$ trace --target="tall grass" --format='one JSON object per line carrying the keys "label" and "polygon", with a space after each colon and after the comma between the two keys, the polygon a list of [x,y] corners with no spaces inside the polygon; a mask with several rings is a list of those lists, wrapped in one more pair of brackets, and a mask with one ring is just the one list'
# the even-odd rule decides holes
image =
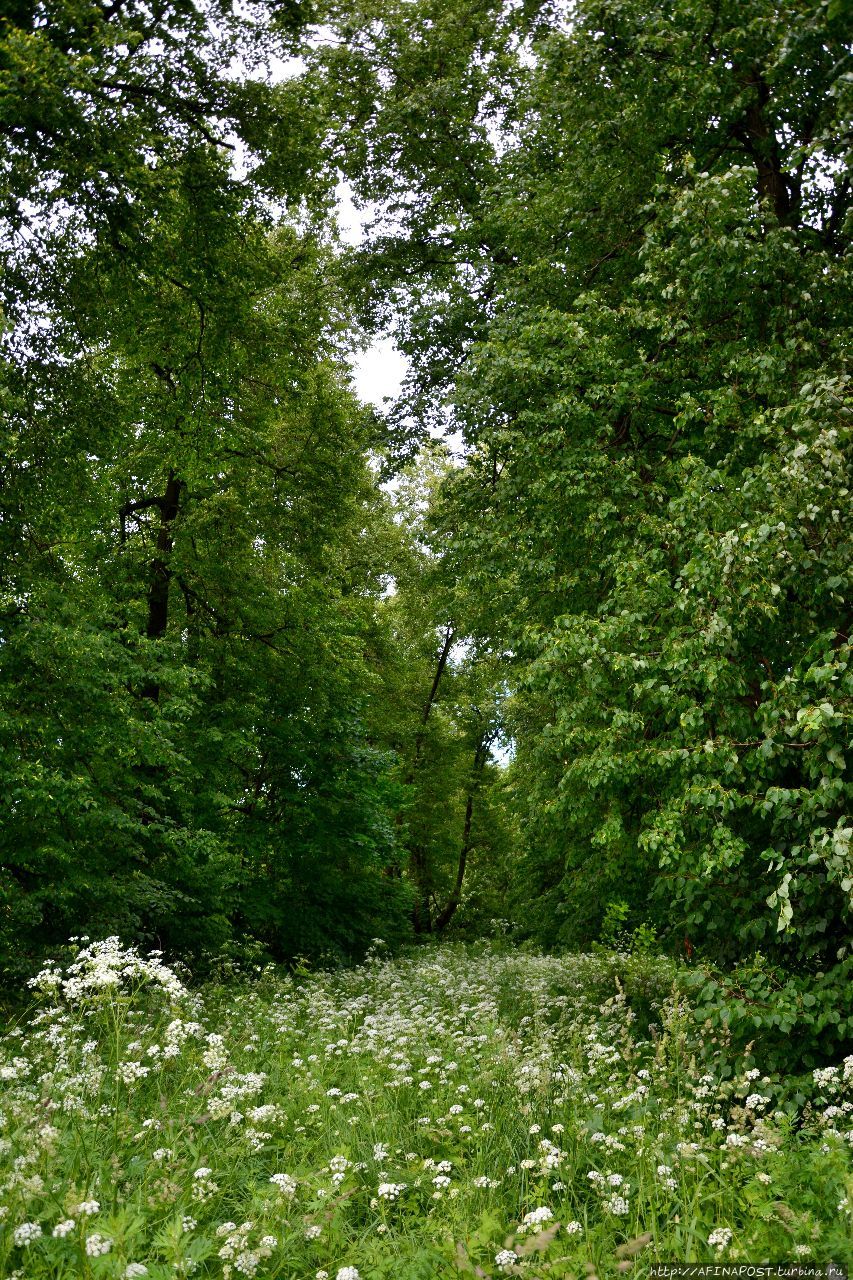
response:
{"label": "tall grass", "polygon": [[851,1262],[853,1058],[814,1074],[794,1109],[785,1081],[763,1074],[760,1061],[733,1075],[723,1039],[700,1066],[696,1026],[664,960],[624,955],[550,957],[478,947],[423,950],[395,961],[382,961],[379,947],[360,969],[293,976],[271,974],[192,992],[156,956],[143,958],[110,940],[84,947],[69,970],[48,965],[35,986],[41,1008],[0,1042],[2,1128],[0,1132],[0,1275],[18,1280],[256,1276],[276,1280],[433,1280],[437,1277],[645,1275],[651,1261]]}

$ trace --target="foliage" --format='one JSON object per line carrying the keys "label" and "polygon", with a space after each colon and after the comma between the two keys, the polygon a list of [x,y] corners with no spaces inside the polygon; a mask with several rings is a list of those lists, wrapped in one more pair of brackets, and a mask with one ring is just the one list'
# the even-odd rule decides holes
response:
{"label": "foliage", "polygon": [[756,1046],[771,1069],[792,1075],[830,1060],[850,1044],[851,1032],[847,994],[851,978],[851,961],[849,957],[824,973],[791,975],[757,955],[750,962],[725,972],[701,967],[682,975],[682,986],[694,1002],[696,1019],[711,1036],[723,1029],[734,1051],[744,1055]]}
{"label": "foliage", "polygon": [[415,363],[413,387],[401,411],[449,421],[466,439],[466,465],[449,475],[435,518],[448,537],[448,560],[473,606],[473,632],[508,661],[513,695],[505,710],[516,747],[512,784],[526,833],[514,911],[540,940],[576,947],[597,938],[606,902],[622,897],[676,948],[728,965],[760,951],[795,976],[827,971],[847,953],[851,912],[850,791],[843,758],[850,732],[849,564],[850,419],[846,361],[850,319],[847,47],[838,13],[819,3],[589,0],[564,23],[556,6],[472,2],[459,14],[423,0],[416,5],[372,4],[357,12],[347,44],[320,59],[358,84],[336,122],[339,154],[363,198],[382,202],[372,242],[362,256],[367,303],[382,280],[401,344]]}
{"label": "foliage", "polygon": [[[9,973],[25,971],[43,951],[82,929],[146,940],[198,959],[236,937],[260,940],[270,955],[356,954],[380,928],[391,938],[406,932],[407,893],[384,874],[396,860],[394,758],[368,739],[365,707],[375,680],[365,655],[376,629],[380,579],[371,545],[383,505],[368,462],[375,423],[346,389],[346,312],[324,231],[305,212],[319,201],[318,159],[273,122],[298,90],[232,78],[231,60],[255,57],[258,31],[214,6],[164,5],[156,21],[144,6],[90,4],[48,5],[43,19],[2,26],[3,126],[8,136],[2,207],[7,250],[2,568],[0,767],[9,809],[0,840],[0,965]],[[244,145],[252,181],[240,179],[228,159],[228,130]],[[304,216],[273,220],[264,198],[268,191]]]}
{"label": "foliage", "polygon": [[[685,1002],[672,994],[672,962],[615,953],[561,958],[491,949],[433,948],[392,963],[382,959],[380,942],[361,968],[282,977],[264,970],[255,981],[192,993],[157,955],[143,958],[112,941],[86,945],[67,967],[48,963],[36,982],[42,1008],[0,1041],[0,1066],[5,1080],[0,1265],[5,1275],[60,1278],[273,1275],[397,1278],[522,1275],[569,1277],[591,1267],[603,1278],[624,1274],[626,1260],[737,1263],[782,1257],[820,1266],[850,1263],[851,1152],[842,1132],[853,1059],[812,1073],[795,1101],[759,1063],[733,1071],[723,1038],[697,1063],[698,1041]],[[639,1026],[623,992],[645,992],[652,1015],[649,1029]]]}
{"label": "foliage", "polygon": [[500,881],[506,880],[513,854],[512,815],[499,790],[504,771],[494,756],[501,735],[503,669],[484,646],[471,643],[470,606],[459,583],[447,572],[444,549],[430,522],[436,493],[452,464],[444,447],[427,447],[398,476],[391,495],[392,536],[384,543],[389,550],[389,589],[380,609],[386,640],[377,659],[383,685],[374,732],[396,753],[404,796],[399,828],[413,894],[413,923],[417,933],[476,928],[500,910]]}

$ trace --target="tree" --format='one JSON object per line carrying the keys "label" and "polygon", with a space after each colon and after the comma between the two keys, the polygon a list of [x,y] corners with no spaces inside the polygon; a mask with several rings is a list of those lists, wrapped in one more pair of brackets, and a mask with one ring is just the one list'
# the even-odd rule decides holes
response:
{"label": "tree", "polygon": [[[392,497],[388,566],[392,582],[382,608],[386,639],[379,663],[383,692],[377,703],[376,733],[396,755],[403,799],[398,821],[405,858],[403,872],[412,892],[412,921],[416,934],[440,933],[455,922],[473,876],[480,882],[479,899],[489,899],[488,876],[476,875],[482,866],[502,855],[507,844],[502,812],[491,798],[501,772],[491,753],[501,734],[501,671],[486,647],[471,644],[465,596],[445,571],[440,534],[434,524],[436,490],[452,465],[443,448],[426,449],[398,478]],[[488,911],[488,901],[477,902],[477,911]]]}
{"label": "tree", "polygon": [[[594,937],[610,894],[627,895],[644,912],[647,898],[674,946],[687,936],[703,956],[735,960],[757,949],[803,970],[834,964],[850,921],[849,791],[841,769],[850,713],[847,501],[849,452],[844,355],[850,311],[847,51],[838,14],[815,2],[726,4],[681,0],[651,6],[620,0],[580,4],[566,26],[552,6],[478,3],[441,16],[427,0],[404,10],[383,3],[329,61],[357,82],[337,135],[364,198],[381,200],[397,227],[375,237],[372,250],[419,380],[408,410],[432,394],[467,441],[467,465],[448,483],[458,522],[450,560],[480,609],[475,628],[512,655],[516,793],[524,796],[528,854],[521,894],[540,893],[539,937],[577,943]],[[370,100],[375,124],[360,148],[351,144]]]}
{"label": "tree", "polygon": [[[228,76],[231,59],[251,54],[252,29],[226,21],[225,10],[79,3],[4,26],[0,64],[7,91],[2,124],[8,139],[2,203],[10,266],[3,392],[7,411],[0,555],[3,561],[1,767],[10,809],[0,845],[0,947],[6,968],[23,967],[74,932],[120,932],[197,958],[247,933],[274,955],[359,952],[378,931],[391,938],[404,927],[405,893],[385,884],[382,872],[395,855],[393,761],[367,741],[364,710],[371,679],[363,652],[377,625],[378,574],[364,551],[380,504],[368,459],[376,425],[346,389],[344,304],[321,226],[272,218],[265,190],[296,206],[326,197],[313,178],[318,153],[299,150],[311,127],[277,118],[299,89],[274,90]],[[239,178],[226,154],[229,128],[250,148],[251,181]]]}

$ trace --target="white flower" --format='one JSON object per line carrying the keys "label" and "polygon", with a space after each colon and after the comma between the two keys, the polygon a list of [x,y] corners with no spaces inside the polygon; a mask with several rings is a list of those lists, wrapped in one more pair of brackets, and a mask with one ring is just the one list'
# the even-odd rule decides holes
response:
{"label": "white flower", "polygon": [[85,1251],[88,1257],[96,1257],[105,1255],[110,1252],[113,1242],[97,1233],[94,1233],[86,1237],[85,1244]]}
{"label": "white flower", "polygon": [[289,1198],[294,1196],[297,1188],[297,1182],[290,1174],[284,1173],[278,1173],[271,1176],[269,1180],[272,1184],[276,1185],[285,1196]]}
{"label": "white flower", "polygon": [[726,1227],[720,1227],[713,1230],[708,1237],[708,1244],[713,1247],[719,1250],[725,1249],[731,1241],[733,1235],[732,1230]]}
{"label": "white flower", "polygon": [[553,1219],[554,1215],[552,1210],[545,1206],[541,1206],[527,1213],[524,1217],[519,1227],[519,1232],[524,1232],[536,1228]]}
{"label": "white flower", "polygon": [[515,1264],[519,1259],[519,1255],[511,1249],[503,1249],[495,1255],[495,1263],[500,1269]]}
{"label": "white flower", "polygon": [[613,1195],[606,1200],[603,1205],[604,1210],[615,1216],[626,1216],[629,1212],[630,1208],[629,1203],[623,1196],[617,1195]]}
{"label": "white flower", "polygon": [[318,1225],[312,1224],[305,1227],[303,1235],[305,1240],[309,1241],[317,1239],[322,1235],[322,1228]]}
{"label": "white flower", "polygon": [[567,1234],[577,1234],[581,1233],[583,1229],[581,1223],[577,1221],[571,1221],[565,1225],[564,1229]]}
{"label": "white flower", "polygon": [[359,1270],[353,1266],[346,1266],[337,1270],[336,1280],[361,1280]]}
{"label": "white flower", "polygon": [[33,1222],[24,1222],[15,1228],[13,1235],[13,1241],[16,1246],[27,1246],[41,1237],[43,1233],[40,1224]]}
{"label": "white flower", "polygon": [[55,1225],[51,1233],[54,1238],[63,1238],[69,1234],[75,1229],[76,1223],[74,1219],[70,1219],[62,1220]]}
{"label": "white flower", "polygon": [[143,1263],[131,1262],[126,1267],[123,1273],[124,1280],[137,1280],[148,1275],[148,1269]]}
{"label": "white flower", "polygon": [[100,1209],[100,1203],[96,1200],[88,1200],[78,1204],[71,1212],[80,1216],[91,1216],[97,1214]]}

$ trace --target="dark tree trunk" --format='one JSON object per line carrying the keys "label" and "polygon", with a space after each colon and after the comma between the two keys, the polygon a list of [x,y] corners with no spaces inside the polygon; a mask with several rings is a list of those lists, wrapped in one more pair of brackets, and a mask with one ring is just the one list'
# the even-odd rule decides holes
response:
{"label": "dark tree trunk", "polygon": [[[173,545],[174,525],[179,509],[181,490],[181,483],[176,476],[174,470],[170,468],[164,494],[151,505],[158,505],[160,512],[160,520],[154,557],[151,561],[146,634],[149,639],[161,639],[166,635],[169,613],[169,592],[172,573],[169,562]],[[156,682],[149,682],[143,690],[143,695],[154,702],[159,701],[160,689]]]}
{"label": "dark tree trunk", "polygon": [[439,933],[447,926],[459,906],[471,843],[471,831],[475,797],[481,785],[483,771],[488,754],[489,739],[484,735],[479,741],[475,751],[474,762],[467,792],[464,824],[455,884],[449,898],[434,922],[434,930]]}
{"label": "dark tree trunk", "polygon": [[760,70],[756,68],[741,77],[745,88],[753,90],[739,134],[756,167],[758,196],[760,200],[769,202],[779,223],[790,222],[795,212],[795,201],[792,195],[792,183],[783,170],[781,151],[776,133],[767,122],[767,110],[770,104],[770,90]]}
{"label": "dark tree trunk", "polygon": [[[411,785],[415,780],[420,763],[429,718],[435,702],[453,643],[454,633],[452,624],[448,624],[437,660],[433,681],[421,714],[419,727],[415,736],[413,757],[405,778],[406,785]],[[417,844],[410,849],[409,870],[415,887],[416,895],[412,913],[412,921],[415,932],[419,934],[433,932],[427,880],[427,856],[425,847]]]}

